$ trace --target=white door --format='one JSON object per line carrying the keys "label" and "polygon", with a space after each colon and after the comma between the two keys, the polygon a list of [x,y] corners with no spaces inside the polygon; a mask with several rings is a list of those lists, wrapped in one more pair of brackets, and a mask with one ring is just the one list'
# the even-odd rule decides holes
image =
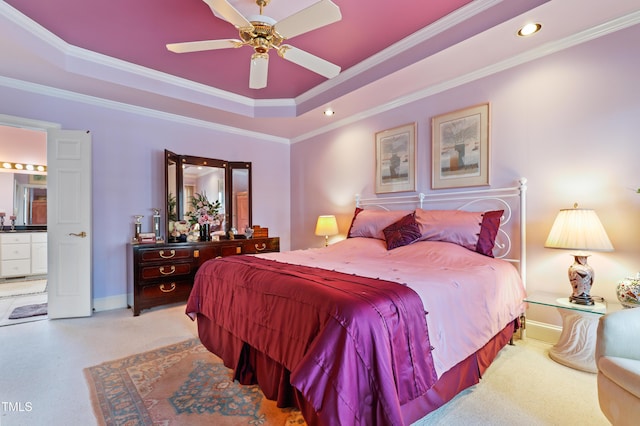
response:
{"label": "white door", "polygon": [[49,129],[47,143],[47,187],[49,204],[47,210],[48,252],[48,315],[49,319],[90,316],[92,312],[91,251],[91,134],[87,131]]}

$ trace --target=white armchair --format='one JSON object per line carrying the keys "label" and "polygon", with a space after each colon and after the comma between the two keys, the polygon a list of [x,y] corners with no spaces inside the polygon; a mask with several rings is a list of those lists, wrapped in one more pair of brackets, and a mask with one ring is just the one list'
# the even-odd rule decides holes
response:
{"label": "white armchair", "polygon": [[599,321],[597,332],[596,351],[598,397],[601,410],[613,425],[637,425],[640,420],[640,307],[616,312],[602,316]]}

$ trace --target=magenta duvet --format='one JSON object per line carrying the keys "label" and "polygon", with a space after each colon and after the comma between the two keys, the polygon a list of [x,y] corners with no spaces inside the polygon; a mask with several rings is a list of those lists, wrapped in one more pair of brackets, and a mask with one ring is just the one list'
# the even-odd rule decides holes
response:
{"label": "magenta duvet", "polygon": [[420,297],[410,288],[396,283],[300,265],[285,265],[271,260],[248,256],[237,256],[208,261],[199,269],[186,311],[192,316],[201,315],[286,368],[291,373],[290,382],[314,408],[319,424],[333,424],[338,418],[341,425],[370,424],[405,424],[407,419],[403,419],[403,407],[418,403],[437,380],[432,358],[424,308]]}

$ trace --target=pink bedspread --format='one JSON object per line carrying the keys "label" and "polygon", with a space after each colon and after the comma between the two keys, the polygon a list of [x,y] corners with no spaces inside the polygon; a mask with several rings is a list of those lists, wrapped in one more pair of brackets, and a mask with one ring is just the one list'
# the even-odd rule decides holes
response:
{"label": "pink bedspread", "polygon": [[187,313],[203,315],[284,366],[291,372],[291,382],[313,406],[322,424],[329,424],[337,418],[343,425],[368,424],[404,424],[402,406],[422,397],[436,381],[436,374],[430,354],[430,345],[422,301],[411,288],[390,282],[290,264],[284,269],[282,264],[258,257],[238,256],[207,261],[199,270],[187,307]]}
{"label": "pink bedspread", "polygon": [[371,238],[350,238],[323,248],[264,254],[259,256],[293,264],[307,265],[405,284],[412,288],[421,298],[424,308],[429,314],[427,318],[430,342],[434,349],[432,353],[438,377],[479,349],[508,324],[524,312],[525,291],[517,270],[514,265],[504,260],[490,258],[451,243],[434,241],[423,241],[388,251],[384,241]]}

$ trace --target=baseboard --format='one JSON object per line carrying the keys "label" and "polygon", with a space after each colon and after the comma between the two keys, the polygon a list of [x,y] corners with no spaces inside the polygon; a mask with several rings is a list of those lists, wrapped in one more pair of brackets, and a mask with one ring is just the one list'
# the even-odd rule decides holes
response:
{"label": "baseboard", "polygon": [[526,323],[525,334],[527,338],[530,338],[543,341],[547,343],[554,344],[559,340],[560,335],[562,331],[562,327],[545,323],[529,320],[527,319]]}
{"label": "baseboard", "polygon": [[97,312],[123,308],[127,308],[127,294],[112,296],[101,298],[93,298],[93,310]]}

